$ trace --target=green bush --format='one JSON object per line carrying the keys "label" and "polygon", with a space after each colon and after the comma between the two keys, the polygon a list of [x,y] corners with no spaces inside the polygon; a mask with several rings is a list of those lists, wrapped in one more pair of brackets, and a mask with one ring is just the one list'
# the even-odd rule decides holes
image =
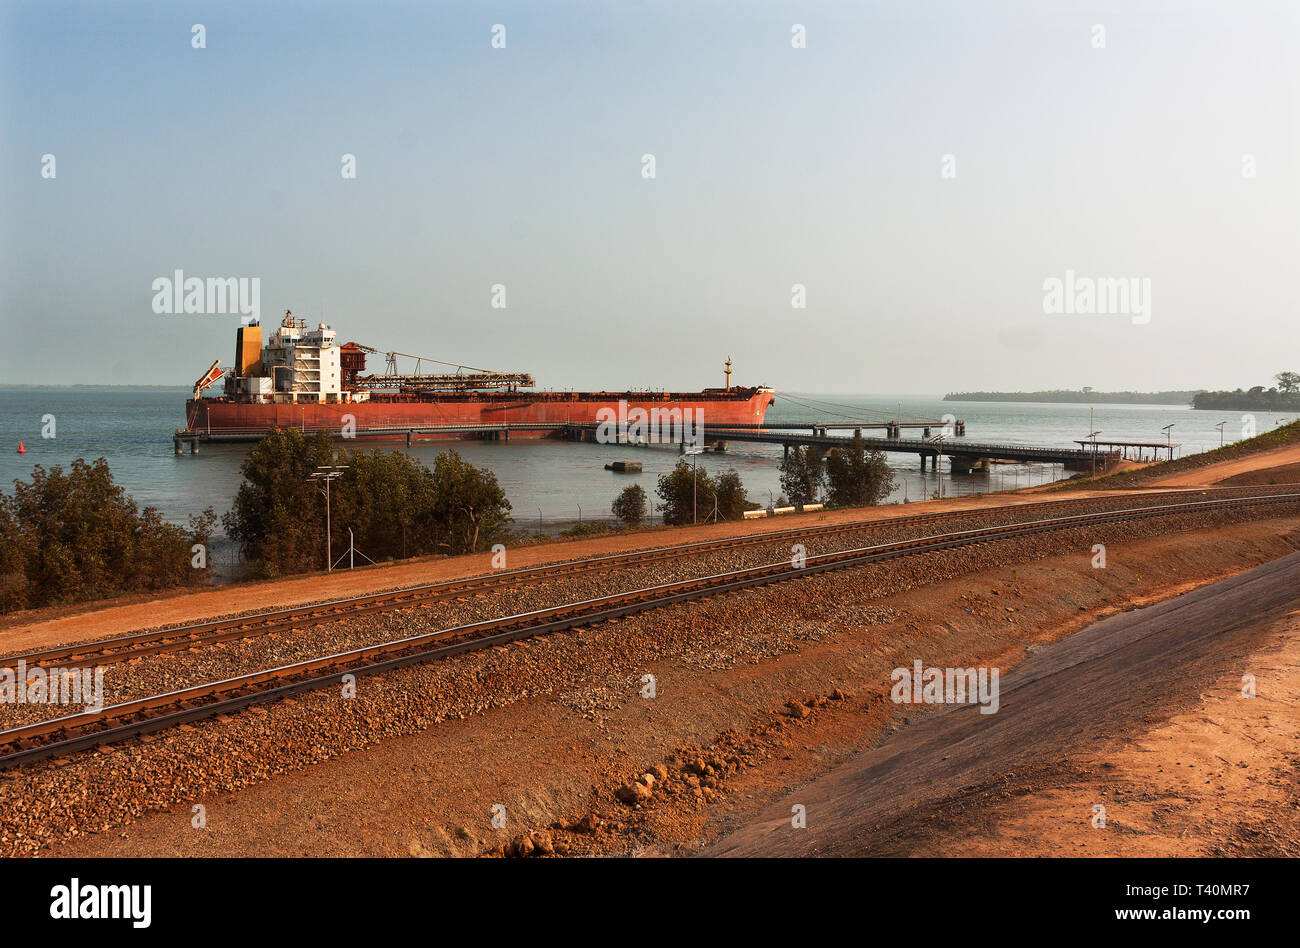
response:
{"label": "green bush", "polygon": [[728,470],[717,477],[713,485],[720,520],[741,520],[746,510],[757,508],[759,505],[749,502],[739,474],[733,470]]}
{"label": "green bush", "polygon": [[634,527],[640,526],[645,522],[647,507],[647,498],[644,490],[638,483],[626,486],[616,498],[611,507],[612,514],[623,526]]}
{"label": "green bush", "polygon": [[508,535],[511,518],[508,511],[512,508],[492,471],[475,467],[462,459],[456,451],[450,450],[440,454],[436,459],[433,471],[433,505],[430,512],[433,529],[437,532],[437,544],[449,553],[466,553],[489,547]]}
{"label": "green bush", "polygon": [[578,538],[596,535],[608,534],[612,531],[608,523],[587,521],[578,523],[560,532],[560,536],[571,538]]}
{"label": "green bush", "polygon": [[208,544],[216,518],[211,509],[191,519],[189,530],[165,521],[153,506],[141,510],[114,480],[105,458],[90,463],[78,458],[66,473],[61,466],[35,467],[29,484],[15,479],[13,495],[0,495],[0,606],[9,609],[91,600],[129,593],[205,582],[208,575],[205,555],[203,567],[194,567],[193,544]]}
{"label": "green bush", "polygon": [[321,484],[308,478],[319,466],[336,465],[346,469],[328,488],[333,555],[337,558],[347,546],[351,528],[356,549],[374,561],[440,553],[458,554],[478,551],[507,538],[510,505],[494,474],[465,462],[455,450],[440,453],[431,469],[401,451],[348,451],[335,460],[333,442],[326,434],[309,435],[292,429],[272,432],[253,448],[241,469],[245,479],[224,522],[229,536],[241,544],[257,575],[268,577],[322,568],[326,556],[326,501]]}
{"label": "green bush", "polygon": [[702,468],[693,469],[685,460],[679,460],[671,472],[660,476],[656,493],[661,498],[664,523],[670,525],[690,524],[696,520],[702,522],[712,519],[716,500],[719,520],[741,519],[744,511],[754,506],[748,502],[747,495],[739,476],[733,469],[713,478]]}
{"label": "green bush", "polygon": [[321,568],[325,553],[325,500],[316,484],[307,478],[319,466],[333,463],[333,442],[324,432],[309,436],[294,428],[271,432],[252,448],[240,468],[244,479],[223,522],[228,536],[239,544],[257,576],[268,577]]}
{"label": "green bush", "polygon": [[791,504],[800,505],[814,502],[825,481],[821,450],[813,446],[801,447],[795,444],[785,455],[780,466],[780,484],[782,491],[789,497]]}
{"label": "green bush", "polygon": [[867,450],[861,436],[855,436],[851,444],[843,448],[834,448],[827,455],[825,469],[830,504],[838,506],[876,505],[894,490],[895,477],[882,452]]}

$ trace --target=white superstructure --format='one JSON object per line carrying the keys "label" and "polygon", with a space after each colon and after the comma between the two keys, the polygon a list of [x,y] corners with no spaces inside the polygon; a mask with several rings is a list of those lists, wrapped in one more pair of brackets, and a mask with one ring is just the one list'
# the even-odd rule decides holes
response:
{"label": "white superstructure", "polygon": [[276,403],[334,403],[347,400],[343,393],[340,350],[334,329],[320,322],[315,329],[308,329],[306,321],[286,313],[285,318],[260,351],[260,364],[248,367],[244,375],[235,373],[227,377],[227,392],[231,395],[238,394],[253,402]]}

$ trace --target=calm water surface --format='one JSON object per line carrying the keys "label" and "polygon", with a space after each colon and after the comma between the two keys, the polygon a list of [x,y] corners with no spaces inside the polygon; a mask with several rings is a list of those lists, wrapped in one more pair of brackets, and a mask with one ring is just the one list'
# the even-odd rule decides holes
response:
{"label": "calm water surface", "polygon": [[[154,505],[169,519],[180,522],[210,505],[220,513],[227,511],[240,479],[238,469],[249,445],[202,445],[200,455],[173,456],[171,434],[183,421],[185,390],[0,389],[0,483],[7,490],[14,478],[29,478],[33,465],[67,464],[77,457],[107,457],[116,478],[141,505]],[[1216,424],[1222,420],[1227,443],[1242,436],[1242,415],[1170,406],[1097,405],[1090,430],[1088,405],[943,402],[939,397],[880,395],[844,396],[793,394],[804,405],[778,395],[768,422],[854,417],[861,419],[894,417],[901,410],[904,418],[938,418],[949,412],[966,421],[968,440],[1068,447],[1094,429],[1110,440],[1164,440],[1163,426],[1173,423],[1172,435],[1184,455],[1220,445]],[[548,530],[575,519],[608,518],[610,502],[623,486],[637,481],[653,497],[658,476],[669,471],[679,458],[675,447],[631,448],[559,441],[467,442],[415,444],[409,453],[427,463],[450,445],[475,464],[495,471],[521,524],[541,521]],[[715,474],[732,467],[739,472],[753,500],[766,504],[779,495],[780,446],[733,443],[724,455],[700,455],[697,463]],[[944,475],[944,494],[963,494],[1038,483],[1059,475],[1059,468],[1037,465],[1003,465],[990,474]],[[900,474],[895,500],[919,499],[936,488],[935,474],[922,478],[916,456],[890,454],[890,462]],[[645,470],[637,476],[604,471],[604,463],[617,459],[642,461]],[[1260,432],[1296,418],[1294,414],[1257,413],[1254,420]],[[56,439],[41,438],[42,418],[49,413],[56,418]],[[806,405],[815,403],[823,410],[818,416]],[[15,453],[20,439],[28,453]]]}

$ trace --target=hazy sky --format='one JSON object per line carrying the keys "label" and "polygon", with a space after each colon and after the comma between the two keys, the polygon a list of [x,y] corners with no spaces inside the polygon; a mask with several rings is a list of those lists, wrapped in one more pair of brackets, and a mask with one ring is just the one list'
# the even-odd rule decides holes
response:
{"label": "hazy sky", "polygon": [[[1295,273],[1300,256],[1298,113],[1300,3],[1285,2],[744,2],[626,3],[47,3],[0,3],[0,382],[191,383],[214,358],[232,361],[236,316],[154,314],[152,280],[166,275],[260,277],[264,322],[285,310],[334,324],[343,339],[492,368],[530,370],[543,386],[696,388],[721,383],[721,361],[732,355],[738,382],[794,391],[935,393],[958,389],[1238,387],[1264,383],[1280,368],[1299,370]],[[1150,317],[1044,313],[1044,281],[1079,276],[1150,280]],[[490,306],[493,284],[506,286],[506,309]],[[792,308],[792,284],[806,286],[806,309]],[[342,155],[356,155],[356,179],[341,176]],[[505,25],[506,48],[492,49],[493,24]],[[192,25],[203,24],[207,48],[192,48]],[[42,178],[43,155],[55,155],[56,178]],[[806,27],[806,48],[792,47],[793,25]],[[655,178],[643,177],[644,154],[655,155]]]}

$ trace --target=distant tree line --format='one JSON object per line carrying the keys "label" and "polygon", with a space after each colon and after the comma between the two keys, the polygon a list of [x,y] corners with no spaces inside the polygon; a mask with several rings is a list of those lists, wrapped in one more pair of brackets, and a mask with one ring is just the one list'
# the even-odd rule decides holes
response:
{"label": "distant tree line", "polygon": [[1300,374],[1284,370],[1273,377],[1277,385],[1269,388],[1259,385],[1246,390],[1203,392],[1198,394],[1193,401],[1193,407],[1198,409],[1231,410],[1300,411]]}
{"label": "distant tree line", "polygon": [[1097,392],[1088,387],[1080,390],[1049,390],[1029,392],[1001,392],[981,391],[950,393],[944,396],[943,401],[1029,402],[1091,404],[1162,404],[1190,405],[1200,390],[1176,390],[1153,392]]}
{"label": "distant tree line", "polygon": [[13,494],[0,493],[0,609],[9,610],[106,598],[121,594],[203,583],[208,579],[207,545],[217,520],[211,508],[190,519],[188,530],[164,521],[155,507],[140,508],[115,482],[104,457],[90,463],[78,458],[66,472],[60,465],[47,469],[36,464],[30,481],[15,480]]}

